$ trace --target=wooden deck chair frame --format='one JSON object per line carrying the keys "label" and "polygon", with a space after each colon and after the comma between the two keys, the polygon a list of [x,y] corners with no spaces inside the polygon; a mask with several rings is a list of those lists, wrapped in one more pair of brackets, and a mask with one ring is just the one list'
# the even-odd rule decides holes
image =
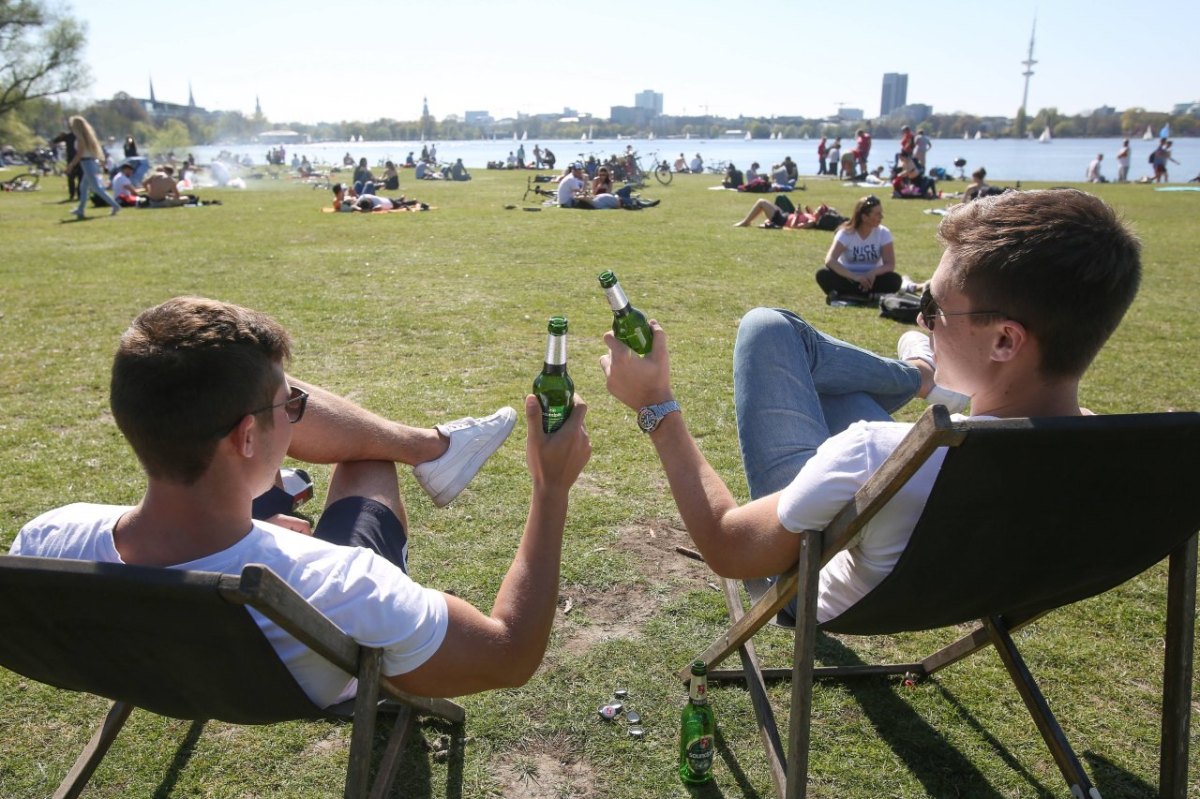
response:
{"label": "wooden deck chair frame", "polygon": [[[1025,600],[1006,597],[990,608],[987,597],[959,612],[925,619],[910,616],[895,630],[879,620],[896,611],[885,606],[899,599],[884,590],[905,565],[939,493],[936,485],[902,559],[890,576],[859,603],[823,627],[836,633],[867,634],[929,629],[980,619],[977,629],[921,661],[888,665],[815,667],[816,609],[819,570],[840,550],[851,544],[856,534],[939,447],[950,447],[937,479],[939,483],[962,462],[954,454],[979,437],[1057,435],[1058,446],[1069,447],[1091,432],[1122,431],[1125,442],[1153,439],[1177,453],[1193,453],[1200,444],[1200,413],[1186,413],[1052,419],[1023,419],[953,422],[943,407],[934,405],[921,417],[904,441],[824,530],[803,533],[798,563],[744,610],[737,583],[723,579],[725,597],[732,624],[698,658],[710,666],[710,679],[743,679],[747,682],[777,796],[806,796],[813,679],[907,674],[926,677],[984,648],[994,646],[1076,799],[1099,797],[1012,640],[1011,634],[1053,609],[1102,593],[1169,557],[1159,776],[1160,797],[1184,799],[1187,792],[1188,743],[1196,604],[1197,532],[1200,527],[1200,471],[1186,465],[1188,458],[1179,454],[1167,484],[1118,496],[1118,503],[1132,503],[1133,508],[1111,524],[1119,527],[1131,514],[1144,516],[1141,522],[1112,533],[1126,551],[1148,526],[1157,534],[1158,550],[1140,551],[1117,571],[1074,582],[1080,567],[1077,562],[1060,564],[1061,580],[1044,595]],[[794,660],[790,668],[762,669],[750,637],[789,604],[796,597]],[[774,678],[792,679],[788,750],[786,758],[763,680]],[[712,669],[737,649],[744,667],[739,670]],[[1155,480],[1162,475],[1136,459],[1127,468]],[[1087,486],[1071,486],[1066,504],[1086,498]],[[859,618],[851,615],[882,591],[883,596]],[[685,681],[691,669],[684,667],[677,675]],[[1088,515],[1086,525],[1091,535],[1094,515]],[[968,581],[966,595],[975,589]]]}
{"label": "wooden deck chair frame", "polygon": [[[381,650],[358,645],[267,567],[248,564],[239,576],[68,560],[3,556],[0,565],[0,665],[38,681],[115,700],[107,716],[55,792],[55,799],[78,797],[136,706],[170,717],[199,721],[214,719],[240,724],[261,724],[300,719],[352,720],[351,744],[344,796],[350,799],[386,797],[400,765],[400,757],[417,714],[435,716],[456,724],[465,721],[464,709],[451,701],[412,696],[396,689],[381,677]],[[359,687],[354,701],[325,710],[316,706],[304,694],[246,609],[252,608],[349,675],[356,675]],[[371,785],[370,773],[376,722],[379,712],[398,714]]]}

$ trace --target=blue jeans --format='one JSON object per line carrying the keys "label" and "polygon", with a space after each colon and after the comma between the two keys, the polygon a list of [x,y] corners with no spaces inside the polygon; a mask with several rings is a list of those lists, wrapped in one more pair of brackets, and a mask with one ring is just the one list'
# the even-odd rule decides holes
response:
{"label": "blue jeans", "polygon": [[354,184],[354,191],[357,196],[370,195],[375,195],[376,186],[374,182],[370,181],[356,181]]}
{"label": "blue jeans", "polygon": [[79,204],[75,212],[76,215],[82,217],[91,193],[95,193],[110,206],[114,208],[119,207],[115,200],[106,192],[99,180],[100,168],[96,158],[81,158],[80,163],[83,173],[78,191],[79,199]]}
{"label": "blue jeans", "polygon": [[744,468],[752,499],[779,491],[788,485],[823,442],[858,420],[889,421],[891,413],[906,404],[920,388],[919,369],[901,361],[884,358],[821,333],[792,312],[779,309],[757,308],[745,314],[739,327],[733,357],[736,420]]}

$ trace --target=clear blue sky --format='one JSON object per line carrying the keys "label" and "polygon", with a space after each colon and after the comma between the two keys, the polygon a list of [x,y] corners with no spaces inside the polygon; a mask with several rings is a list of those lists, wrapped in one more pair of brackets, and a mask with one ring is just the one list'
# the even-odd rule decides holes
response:
{"label": "clear blue sky", "polygon": [[1179,2],[1148,20],[1143,5],[1105,0],[1012,0],[1004,3],[945,0],[914,2],[725,2],[664,0],[581,3],[564,0],[447,0],[443,3],[216,0],[189,4],[158,0],[65,0],[66,8],[88,24],[88,59],[94,81],[82,96],[105,100],[120,90],[145,98],[151,76],[158,100],[186,103],[190,84],[198,106],[253,113],[256,95],[272,123],[418,118],[424,95],[435,118],[483,109],[497,118],[523,113],[559,113],[565,107],[607,118],[611,105],[632,105],[634,93],[648,88],[663,93],[665,114],[827,116],[843,104],[878,116],[883,72],[908,73],[908,101],[931,104],[935,111],[1013,116],[1022,101],[1023,67],[1035,14],[1037,19],[1036,61],[1029,93],[1029,112],[1051,105],[1070,115],[1104,105],[1167,111],[1176,103],[1200,99],[1200,49],[1192,44],[1200,25],[1200,2]]}

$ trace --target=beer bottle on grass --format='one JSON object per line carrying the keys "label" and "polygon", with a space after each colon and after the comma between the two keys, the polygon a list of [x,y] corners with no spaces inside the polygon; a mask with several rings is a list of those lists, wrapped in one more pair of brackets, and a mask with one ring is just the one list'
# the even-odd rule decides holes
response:
{"label": "beer bottle on grass", "polygon": [[703,661],[697,660],[692,664],[689,696],[689,700],[682,711],[679,768],[680,779],[685,783],[693,784],[706,783],[712,779],[711,770],[715,752],[715,719],[713,711],[708,703],[706,686],[707,670]]}
{"label": "beer bottle on grass", "polygon": [[548,333],[546,351],[543,369],[533,382],[532,392],[536,395],[541,408],[543,431],[551,434],[558,430],[568,418],[572,409],[574,384],[567,372],[567,360],[566,343],[568,323],[564,316],[554,316],[549,319],[547,327]]}
{"label": "beer bottle on grass", "polygon": [[616,338],[624,343],[640,355],[647,355],[652,347],[652,331],[645,315],[631,305],[621,287],[614,272],[605,269],[598,277],[599,282],[605,291],[614,315],[614,319],[612,328]]}

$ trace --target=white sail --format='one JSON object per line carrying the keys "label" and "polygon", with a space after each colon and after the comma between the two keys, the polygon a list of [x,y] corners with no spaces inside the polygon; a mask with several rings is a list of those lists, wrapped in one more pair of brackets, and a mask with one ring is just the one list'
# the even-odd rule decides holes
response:
{"label": "white sail", "polygon": [[968,131],[964,130],[963,139],[967,141],[970,137]]}
{"label": "white sail", "polygon": [[1047,125],[1044,129],[1038,140],[1042,143],[1049,143],[1053,140],[1050,129]]}
{"label": "white sail", "polygon": [[1142,138],[1148,141],[1153,140],[1154,137],[1153,134],[1152,126],[1148,125],[1146,130]]}
{"label": "white sail", "polygon": [[981,130],[977,130],[974,136],[975,141],[976,140],[981,140],[982,138],[982,132]]}
{"label": "white sail", "polygon": [[526,130],[522,132],[521,140],[526,142],[527,138],[527,130]]}

